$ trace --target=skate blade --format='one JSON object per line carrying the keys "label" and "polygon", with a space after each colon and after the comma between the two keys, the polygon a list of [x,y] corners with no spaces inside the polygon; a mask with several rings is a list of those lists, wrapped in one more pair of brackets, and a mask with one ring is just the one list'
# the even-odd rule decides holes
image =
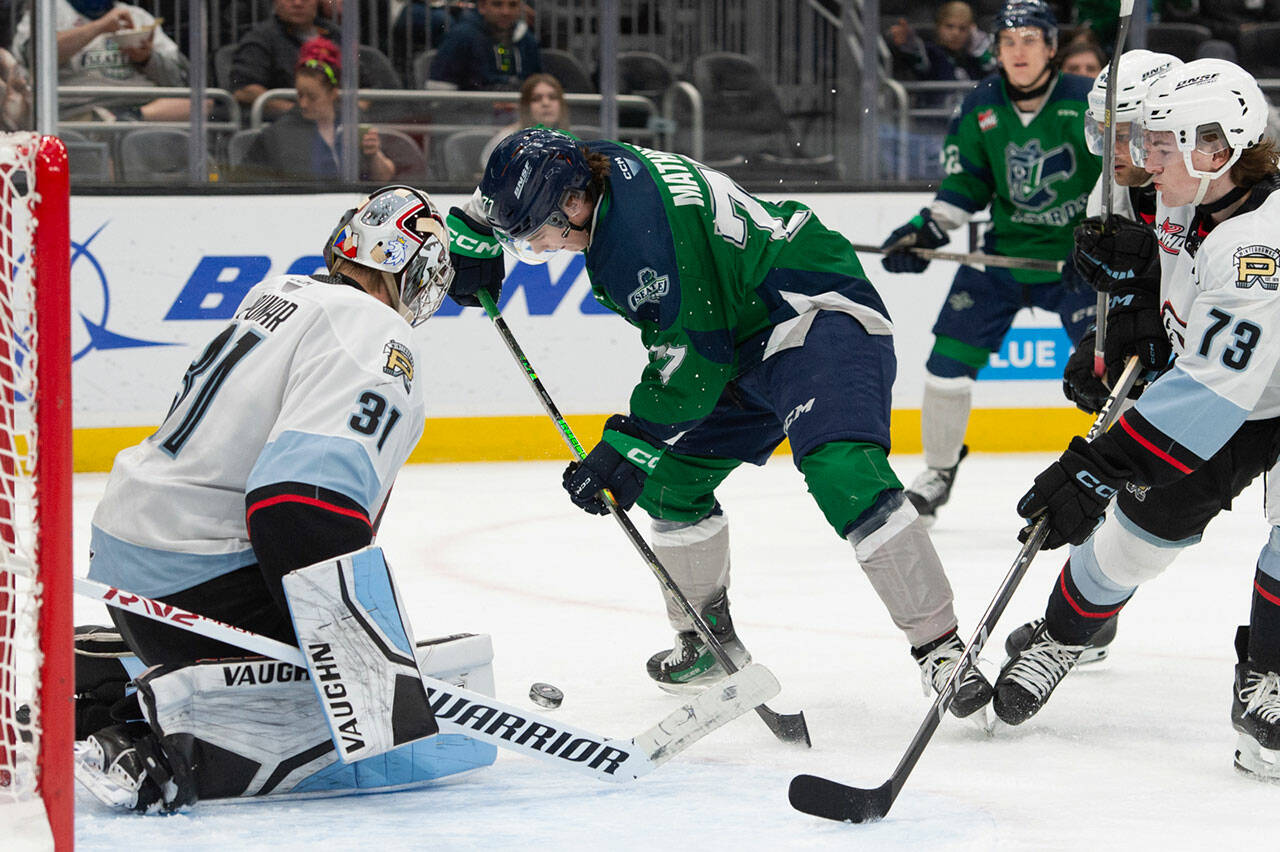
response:
{"label": "skate blade", "polygon": [[1263,748],[1256,740],[1245,734],[1239,734],[1237,742],[1234,761],[1235,768],[1242,773],[1254,778],[1280,784],[1280,751]]}
{"label": "skate blade", "polygon": [[989,701],[986,705],[961,720],[973,726],[984,735],[989,738],[993,736],[995,732],[995,723],[998,721],[991,709]]}

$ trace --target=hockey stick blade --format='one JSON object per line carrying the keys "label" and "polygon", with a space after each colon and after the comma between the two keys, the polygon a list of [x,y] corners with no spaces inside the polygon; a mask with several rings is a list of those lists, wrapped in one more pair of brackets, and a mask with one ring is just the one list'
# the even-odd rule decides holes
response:
{"label": "hockey stick blade", "polygon": [[[627,783],[645,775],[715,729],[775,696],[781,689],[775,677],[763,665],[751,664],[697,695],[649,729],[627,740],[608,738],[420,673],[441,733],[460,734],[605,781]],[[307,662],[299,648],[171,605],[85,578],[75,578],[75,592],[112,607],[234,646],[249,652],[305,667]]]}
{"label": "hockey stick blade", "polygon": [[894,800],[891,780],[874,789],[855,788],[817,776],[804,774],[793,777],[788,792],[790,804],[797,810],[815,816],[837,821],[860,823],[876,821],[886,816]]}

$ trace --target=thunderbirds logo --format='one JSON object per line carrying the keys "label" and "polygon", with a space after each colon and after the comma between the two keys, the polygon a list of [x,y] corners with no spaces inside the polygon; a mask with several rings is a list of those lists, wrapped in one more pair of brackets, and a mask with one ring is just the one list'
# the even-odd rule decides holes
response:
{"label": "thunderbirds logo", "polygon": [[1075,158],[1072,148],[1064,143],[1044,153],[1039,140],[1031,140],[1025,147],[1011,143],[1006,147],[1007,177],[1011,200],[1019,207],[1035,211],[1043,210],[1053,204],[1058,194],[1050,188],[1054,182],[1072,176],[1075,168]]}
{"label": "thunderbirds logo", "polygon": [[637,275],[640,286],[629,295],[628,304],[631,310],[635,311],[643,304],[647,302],[656,303],[669,292],[670,284],[669,277],[665,275],[659,276],[657,272],[649,267],[644,267]]}

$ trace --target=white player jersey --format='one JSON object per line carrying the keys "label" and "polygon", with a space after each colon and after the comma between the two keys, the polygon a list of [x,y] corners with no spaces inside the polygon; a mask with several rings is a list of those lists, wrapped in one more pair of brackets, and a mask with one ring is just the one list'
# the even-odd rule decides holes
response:
{"label": "white player jersey", "polygon": [[[1203,458],[1211,456],[1244,421],[1280,417],[1280,232],[1280,192],[1273,192],[1257,209],[1231,217],[1206,234],[1190,234],[1195,207],[1157,208],[1156,230],[1161,252],[1161,316],[1176,357],[1175,366],[1149,388],[1135,406],[1152,424]],[[1194,256],[1186,250],[1187,239],[1202,240]]]}
{"label": "white player jersey", "polygon": [[1113,179],[1108,180],[1108,174],[1103,174],[1099,178],[1091,192],[1086,203],[1086,215],[1090,217],[1099,217],[1102,213],[1103,192],[1102,187],[1105,182],[1109,182],[1112,192],[1112,213],[1133,220],[1138,220],[1132,205],[1127,187],[1122,187]]}
{"label": "white player jersey", "polygon": [[354,287],[288,274],[261,282],[248,293],[232,320],[188,367],[166,418],[154,435],[117,455],[107,486],[93,519],[91,577],[150,596],[177,591],[256,562],[247,534],[245,495],[253,489],[288,481],[337,491],[364,507],[370,520],[377,516],[397,473],[421,436],[425,415],[424,395],[414,372],[421,359],[411,328],[396,311]]}

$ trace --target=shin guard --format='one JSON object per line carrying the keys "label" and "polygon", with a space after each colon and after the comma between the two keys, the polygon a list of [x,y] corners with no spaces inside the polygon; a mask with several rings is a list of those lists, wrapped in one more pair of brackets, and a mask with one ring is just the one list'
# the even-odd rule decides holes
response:
{"label": "shin guard", "polygon": [[[691,524],[654,519],[652,527],[652,548],[676,585],[696,611],[700,612],[724,589],[728,589],[730,578],[729,534],[726,517],[717,509],[710,516]],[[669,621],[676,632],[693,630],[693,626],[683,610],[664,587],[662,589]]]}

